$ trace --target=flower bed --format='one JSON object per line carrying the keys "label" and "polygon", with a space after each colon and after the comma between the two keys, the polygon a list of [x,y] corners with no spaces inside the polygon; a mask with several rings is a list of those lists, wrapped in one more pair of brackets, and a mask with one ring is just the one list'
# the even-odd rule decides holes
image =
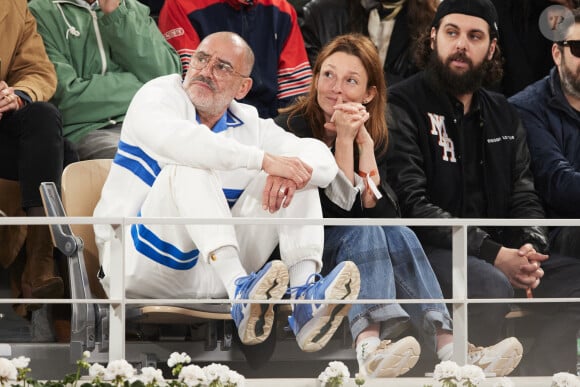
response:
{"label": "flower bed", "polygon": [[[202,368],[191,363],[191,357],[185,353],[172,353],[167,361],[174,379],[165,379],[161,370],[151,367],[144,367],[138,370],[125,360],[115,360],[104,366],[98,363],[89,364],[90,352],[85,352],[82,359],[78,360],[76,373],[65,375],[62,380],[52,381],[38,381],[28,377],[30,359],[22,356],[12,359],[0,358],[0,387],[244,387],[246,383],[245,377],[223,365],[213,363]],[[474,387],[482,385],[486,380],[485,374],[479,367],[470,365],[460,366],[451,361],[445,361],[438,364],[433,372],[432,383],[419,383],[416,387]],[[364,375],[356,374],[354,379],[350,379],[350,373],[346,365],[339,361],[334,361],[318,376],[318,385],[322,387],[334,387],[361,386],[366,383]],[[561,372],[553,375],[547,387],[580,387],[580,380],[576,375]],[[492,378],[492,387],[514,387],[515,385],[509,377]],[[398,379],[388,379],[391,383]],[[382,384],[387,384],[387,379]]]}

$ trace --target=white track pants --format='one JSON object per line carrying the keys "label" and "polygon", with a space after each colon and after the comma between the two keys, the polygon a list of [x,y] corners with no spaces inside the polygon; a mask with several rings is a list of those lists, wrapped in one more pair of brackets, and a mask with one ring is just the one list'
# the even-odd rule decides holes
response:
{"label": "white track pants", "polygon": [[[265,263],[278,243],[282,259],[288,267],[304,259],[316,260],[320,271],[324,234],[322,225],[234,225],[198,224],[176,225],[145,224],[125,227],[125,286],[127,298],[219,298],[228,297],[225,288],[207,261],[209,254],[218,248],[229,245],[238,248],[243,267],[249,272],[256,271]],[[219,177],[214,172],[181,166],[170,165],[164,168],[158,176],[141,208],[141,217],[222,218],[240,217],[273,218],[322,218],[318,189],[312,186],[296,192],[290,206],[273,214],[262,209],[262,193],[267,176],[263,171],[252,179],[231,210],[228,205]],[[169,267],[175,262],[168,258],[169,265],[153,260],[136,247],[136,241],[149,250],[154,249],[159,257],[165,257],[168,251],[190,252],[198,249],[199,253],[194,259],[188,258],[187,262],[198,261],[195,265],[188,269]],[[109,273],[111,260],[122,258],[122,246],[120,228],[116,233],[111,226],[109,240],[100,246],[101,260],[105,274]],[[109,275],[102,280],[107,293]],[[152,237],[156,244],[150,243]]]}

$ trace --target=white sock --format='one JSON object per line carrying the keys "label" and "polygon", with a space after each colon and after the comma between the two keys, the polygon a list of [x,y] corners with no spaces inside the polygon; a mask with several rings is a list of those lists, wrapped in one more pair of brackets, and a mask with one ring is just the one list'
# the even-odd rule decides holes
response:
{"label": "white sock", "polygon": [[371,353],[380,345],[381,341],[379,337],[374,337],[370,336],[363,339],[357,343],[356,348],[356,354],[359,367],[359,371],[364,369],[364,361],[367,357],[369,353]]}
{"label": "white sock", "polygon": [[209,254],[208,260],[211,267],[212,266],[225,287],[230,299],[234,299],[236,286],[235,282],[237,278],[248,275],[247,274],[241,263],[237,249],[232,246],[225,246],[215,250]]}
{"label": "white sock", "polygon": [[[292,266],[288,268],[290,286],[294,287],[299,286],[306,284],[312,274],[316,273],[317,265],[315,260],[307,259],[298,262]],[[313,278],[310,278],[310,282],[313,282]]]}
{"label": "white sock", "polygon": [[437,353],[439,360],[444,361],[452,360],[453,352],[453,344],[452,342],[445,345],[438,350]]}

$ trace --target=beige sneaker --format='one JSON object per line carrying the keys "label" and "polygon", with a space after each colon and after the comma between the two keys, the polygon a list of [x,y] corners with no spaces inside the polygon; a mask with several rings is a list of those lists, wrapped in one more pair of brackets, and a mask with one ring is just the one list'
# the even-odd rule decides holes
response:
{"label": "beige sneaker", "polygon": [[362,374],[372,378],[380,378],[395,377],[404,374],[414,367],[419,358],[420,352],[420,345],[414,337],[408,336],[394,342],[387,340],[383,340],[375,350],[367,354],[363,354],[363,363],[359,371]]}
{"label": "beige sneaker", "polygon": [[468,344],[468,356],[467,363],[479,366],[485,373],[493,373],[498,377],[504,376],[510,374],[518,365],[522,358],[523,349],[521,343],[514,337],[509,337],[492,346],[486,347],[477,347],[472,344]]}

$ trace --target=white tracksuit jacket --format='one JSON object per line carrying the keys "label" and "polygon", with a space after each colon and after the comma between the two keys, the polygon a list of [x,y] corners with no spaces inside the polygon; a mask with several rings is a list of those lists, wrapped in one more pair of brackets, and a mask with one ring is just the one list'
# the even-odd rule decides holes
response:
{"label": "white tracksuit jacket", "polygon": [[[331,152],[321,141],[308,138],[299,138],[281,129],[270,119],[261,119],[254,107],[233,101],[228,110],[212,130],[197,121],[195,108],[182,87],[181,77],[176,74],[154,79],[143,86],[131,102],[124,122],[118,150],[94,213],[94,217],[171,217],[200,218],[261,217],[322,218],[317,188],[326,186],[333,180],[338,170]],[[323,226],[281,226],[191,224],[183,225],[139,224],[126,227],[124,246],[122,229],[106,225],[95,225],[96,240],[105,277],[102,281],[107,292],[111,260],[121,259],[125,247],[125,287],[128,297],[222,297],[225,289],[206,263],[208,254],[220,246],[233,245],[239,249],[242,263],[247,271],[256,271],[279,242],[282,258],[288,266],[306,258],[315,260],[321,265],[323,242]],[[290,206],[271,215],[261,208],[261,197],[266,175],[261,169],[264,153],[298,157],[313,168],[312,178],[307,187],[297,192]]]}

